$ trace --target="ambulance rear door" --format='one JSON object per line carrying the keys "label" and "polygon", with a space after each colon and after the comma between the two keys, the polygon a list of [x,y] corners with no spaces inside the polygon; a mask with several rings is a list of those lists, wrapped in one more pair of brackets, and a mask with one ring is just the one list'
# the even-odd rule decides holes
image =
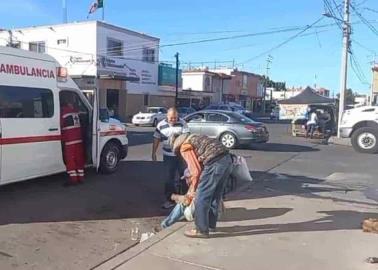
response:
{"label": "ambulance rear door", "polygon": [[95,166],[96,170],[99,170],[100,162],[100,150],[101,152],[100,143],[100,134],[99,113],[99,104],[98,97],[99,97],[98,93],[98,89],[95,89],[93,95],[93,111],[92,118],[93,116],[92,123],[92,155],[93,165]]}
{"label": "ambulance rear door", "polygon": [[[1,166],[2,150],[2,130],[1,121],[1,117],[0,119],[0,185],[1,183],[1,178],[2,180],[1,175],[2,175],[1,172],[2,170]],[[1,110],[0,112],[0,117],[1,115]]]}
{"label": "ambulance rear door", "polygon": [[1,122],[2,131],[1,146],[1,174],[2,184],[9,183],[59,172],[64,168],[62,160],[60,128],[58,119],[59,113],[58,107],[54,107],[56,97],[51,89],[47,88],[15,86],[5,85],[0,85],[0,92],[5,98],[5,103],[2,109]]}

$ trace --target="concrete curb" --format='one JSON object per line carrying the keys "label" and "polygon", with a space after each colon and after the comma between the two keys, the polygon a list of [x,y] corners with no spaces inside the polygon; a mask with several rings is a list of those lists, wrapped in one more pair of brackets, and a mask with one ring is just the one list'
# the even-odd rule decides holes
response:
{"label": "concrete curb", "polygon": [[350,147],[352,146],[351,141],[349,138],[338,138],[334,136],[330,138],[328,142],[330,144],[340,145],[345,146],[350,146]]}
{"label": "concrete curb", "polygon": [[145,241],[132,247],[110,259],[90,269],[92,270],[114,270],[136,257],[147,250],[151,247],[173,234],[175,233],[186,225],[186,223],[176,223],[170,227],[161,231],[152,237]]}

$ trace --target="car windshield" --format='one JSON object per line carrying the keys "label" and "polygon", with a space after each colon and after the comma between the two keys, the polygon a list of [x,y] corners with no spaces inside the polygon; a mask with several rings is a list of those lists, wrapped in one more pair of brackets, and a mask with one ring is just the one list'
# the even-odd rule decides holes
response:
{"label": "car windshield", "polygon": [[159,112],[159,108],[147,108],[145,112],[146,113],[158,113]]}

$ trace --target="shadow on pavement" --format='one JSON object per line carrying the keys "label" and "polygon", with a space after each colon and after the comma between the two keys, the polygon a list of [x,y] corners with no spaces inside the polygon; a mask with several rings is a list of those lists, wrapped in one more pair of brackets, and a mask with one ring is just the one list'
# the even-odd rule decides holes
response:
{"label": "shadow on pavement", "polygon": [[[335,197],[332,193],[342,194],[346,194],[351,191],[357,190],[361,191],[361,186],[356,188],[337,185],[325,181],[321,179],[311,178],[303,176],[295,176],[284,174],[277,174],[257,171],[251,173],[254,179],[253,183],[246,183],[236,192],[227,195],[227,200],[239,200],[265,198],[278,196],[295,195],[308,198],[325,199],[329,199],[337,202],[341,202],[373,206],[378,206],[378,199],[376,198],[377,203],[356,200],[345,198]],[[221,227],[217,228],[217,233],[211,237],[218,238],[253,235],[291,232],[322,231],[341,230],[350,230],[361,229],[361,222],[367,218],[378,218],[378,213],[374,212],[361,212],[349,210],[340,210],[336,211],[320,211],[317,213],[323,216],[310,221],[278,224],[271,224]],[[262,208],[256,209],[232,208],[226,210],[225,214],[222,218],[222,221],[238,221],[265,218],[283,215],[293,209],[287,208]]]}
{"label": "shadow on pavement", "polygon": [[237,183],[236,191],[226,195],[226,200],[238,200],[264,198],[270,197],[290,195],[295,195],[305,197],[314,198],[329,199],[338,202],[352,203],[357,204],[373,206],[378,206],[378,198],[370,195],[369,200],[375,200],[377,203],[374,203],[343,198],[340,196],[332,196],[332,192],[343,196],[349,192],[358,190],[359,191],[365,192],[364,188],[360,186],[343,185],[341,182],[337,184],[328,182],[322,179],[312,178],[311,177],[283,174],[272,173],[260,171],[252,171],[251,174],[254,180],[252,183]]}
{"label": "shadow on pavement", "polygon": [[319,151],[319,149],[308,146],[299,145],[291,144],[270,143],[269,143],[255,143],[251,145],[250,145],[248,149],[256,151],[273,152],[312,152]]}
{"label": "shadow on pavement", "polygon": [[321,231],[342,230],[352,230],[361,229],[361,223],[364,219],[378,217],[378,213],[361,212],[345,210],[346,211],[320,211],[319,214],[323,214],[324,217],[309,221],[302,222],[275,224],[254,225],[221,227],[217,228],[218,233],[211,236],[214,238],[219,238],[266,234],[293,232]]}
{"label": "shadow on pavement", "polygon": [[226,208],[224,214],[220,220],[225,222],[238,221],[250,220],[263,219],[280,216],[285,214],[294,209],[290,208],[264,208],[252,209],[248,209],[241,207],[239,208]]}
{"label": "shadow on pavement", "polygon": [[118,171],[112,175],[99,175],[92,171],[87,172],[87,181],[82,185],[65,188],[61,186],[66,179],[66,174],[52,176],[4,186],[0,188],[0,225],[21,223],[99,220],[131,218],[139,218],[164,216],[168,213],[160,208],[164,198],[163,194],[165,171],[162,162],[142,161],[130,161],[121,163]]}

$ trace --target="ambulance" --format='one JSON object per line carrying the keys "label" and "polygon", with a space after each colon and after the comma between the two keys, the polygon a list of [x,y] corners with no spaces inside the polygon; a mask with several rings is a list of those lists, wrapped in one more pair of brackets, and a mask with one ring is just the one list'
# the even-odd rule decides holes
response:
{"label": "ambulance", "polygon": [[59,65],[57,61],[49,55],[31,52],[19,49],[0,47],[0,185],[2,185],[63,172],[65,171],[65,165],[63,157],[60,122],[60,103],[62,96],[70,96],[79,112],[83,133],[87,165],[95,167],[101,173],[113,173],[117,168],[119,161],[127,156],[128,144],[126,127],[117,121],[113,121],[106,116],[100,117],[96,93],[92,106],[71,78],[67,74],[67,70]]}

